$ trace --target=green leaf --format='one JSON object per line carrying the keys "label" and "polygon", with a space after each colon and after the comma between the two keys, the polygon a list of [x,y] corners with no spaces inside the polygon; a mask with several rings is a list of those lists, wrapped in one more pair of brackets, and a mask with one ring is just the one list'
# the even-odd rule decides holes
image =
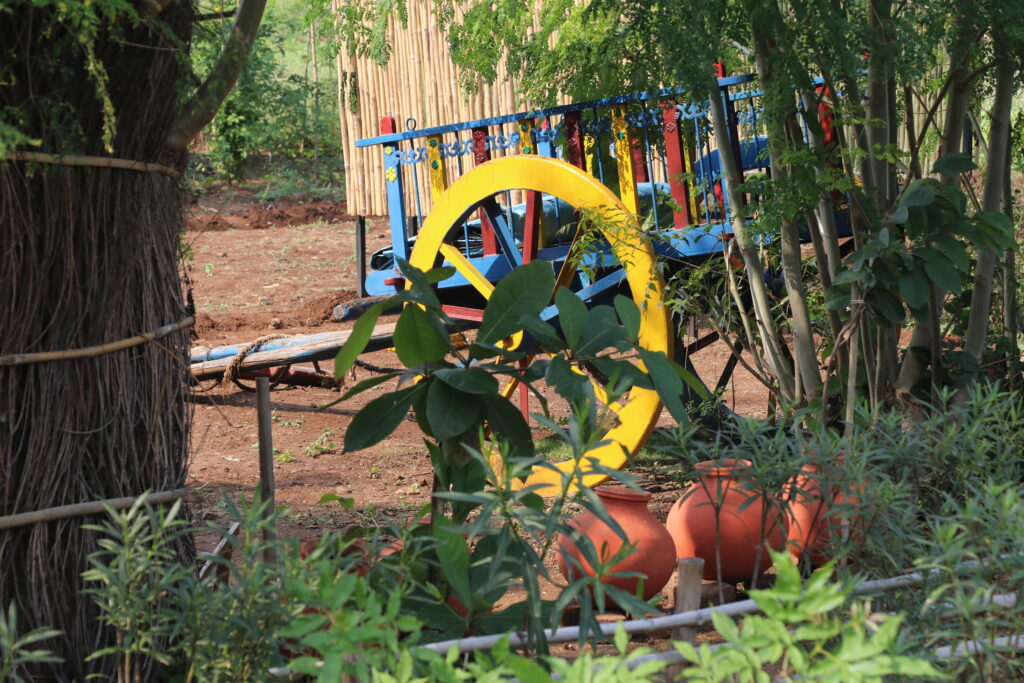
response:
{"label": "green leaf", "polygon": [[391,297],[385,301],[373,305],[362,314],[356,321],[346,342],[337,353],[334,364],[334,375],[336,379],[341,379],[354,363],[357,358],[365,349],[371,337],[378,318],[383,311],[393,306],[395,302],[395,297]]}
{"label": "green leaf", "polygon": [[456,437],[466,432],[477,423],[480,416],[480,404],[475,396],[461,392],[443,381],[435,381],[430,383],[426,399],[427,419],[434,437],[442,441]]}
{"label": "green leaf", "polygon": [[621,295],[617,295],[614,299],[613,304],[623,327],[625,328],[631,340],[635,341],[638,339],[641,323],[641,312],[639,308],[633,300]]}
{"label": "green leaf", "polygon": [[563,336],[570,348],[574,349],[581,343],[585,326],[588,318],[586,304],[568,289],[560,287],[555,295],[555,303],[559,313],[558,321],[561,327]]}
{"label": "green leaf", "polygon": [[955,294],[960,292],[962,288],[960,273],[949,259],[939,251],[928,247],[923,247],[915,250],[915,255],[921,256],[924,261],[924,268],[930,279],[942,289]]}
{"label": "green leaf", "polygon": [[589,381],[586,376],[573,371],[572,367],[564,357],[559,355],[552,358],[548,365],[545,377],[548,384],[554,388],[557,393],[568,401],[572,402],[588,397]]}
{"label": "green leaf", "polygon": [[506,663],[514,676],[520,681],[524,683],[547,683],[552,681],[552,677],[537,663],[519,655],[512,655]]}
{"label": "green leaf", "polygon": [[673,418],[681,425],[688,425],[688,416],[680,398],[683,392],[683,382],[663,352],[653,352],[643,348],[638,348],[639,353],[648,373],[651,377],[659,397]]}
{"label": "green leaf", "polygon": [[916,270],[901,273],[899,280],[899,290],[904,300],[911,309],[923,309],[927,304],[930,291],[930,283],[921,269],[914,269]]}
{"label": "green leaf", "polygon": [[417,305],[407,305],[403,309],[395,328],[394,337],[394,344],[397,355],[404,365],[411,368],[419,365],[443,360],[448,350],[448,339],[441,336],[437,328],[433,325],[426,312]]}
{"label": "green leaf", "polygon": [[524,316],[537,316],[547,306],[554,283],[554,275],[549,262],[538,260],[515,269],[498,282],[488,302],[478,334],[477,341],[482,344],[493,344],[522,329],[519,320]]}
{"label": "green leaf", "polygon": [[354,506],[354,498],[344,497],[331,493],[323,495],[318,501],[317,504],[324,504],[332,502],[338,502],[343,509],[348,510]]}
{"label": "green leaf", "polygon": [[434,268],[424,274],[424,279],[427,284],[436,284],[453,276],[454,276],[457,271],[454,267],[446,266]]}
{"label": "green leaf", "polygon": [[460,391],[470,394],[479,394],[498,393],[498,382],[491,374],[479,368],[471,367],[469,368],[454,368],[437,370],[434,374],[439,380]]}
{"label": "green leaf", "polygon": [[412,404],[420,394],[426,390],[426,383],[421,383],[414,386],[386,394],[371,401],[354,416],[345,434],[343,452],[352,452],[364,449],[376,444],[391,434],[403,420]]}
{"label": "green leaf", "polygon": [[911,184],[899,199],[898,204],[903,207],[928,206],[935,200],[935,191],[927,182],[927,180],[918,180]]}
{"label": "green leaf", "polygon": [[461,535],[443,528],[437,530],[435,537],[439,542],[438,554],[444,577],[453,591],[454,595],[465,607],[472,604],[472,596],[469,581],[470,564],[469,551],[465,540]]}
{"label": "green leaf", "polygon": [[932,240],[941,247],[942,252],[948,257],[961,272],[966,274],[970,272],[970,258],[966,250],[961,242],[951,235],[947,233],[940,233],[932,236]]}
{"label": "green leaf", "polygon": [[588,361],[588,366],[593,366],[598,372],[610,381],[617,376],[626,381],[629,386],[633,386],[650,389],[654,388],[650,377],[630,361],[608,356],[601,356]]}
{"label": "green leaf", "polygon": [[958,152],[941,157],[935,161],[931,173],[938,174],[948,177],[954,177],[964,172],[978,168],[968,153]]}
{"label": "green leaf", "polygon": [[985,232],[987,237],[1000,249],[1005,249],[1013,243],[1014,229],[1012,222],[1006,214],[999,212],[981,212],[975,215],[975,220],[979,227]]}
{"label": "green leaf", "polygon": [[553,326],[537,317],[531,316],[522,316],[519,321],[525,331],[534,337],[542,346],[547,352],[556,353],[562,350],[565,346],[562,340]]}
{"label": "green leaf", "polygon": [[888,222],[898,224],[905,223],[909,218],[909,209],[905,206],[898,206],[892,213],[887,220]]}
{"label": "green leaf", "polygon": [[404,301],[417,302],[434,309],[440,308],[440,302],[427,277],[423,272],[413,267],[407,262],[400,258],[396,258],[396,264],[399,270],[408,282],[408,286],[404,294]]}
{"label": "green leaf", "polygon": [[594,356],[606,349],[611,347],[623,352],[632,346],[624,329],[620,324],[614,310],[610,306],[600,305],[589,310],[581,341],[573,350],[580,356]]}
{"label": "green leaf", "polygon": [[362,380],[352,387],[343,395],[341,400],[345,400],[366,390],[396,377],[400,375],[400,372],[392,372],[382,375],[378,375]]}
{"label": "green leaf", "polygon": [[884,289],[875,289],[870,291],[867,298],[873,309],[893,324],[901,323],[905,317],[905,312],[899,298],[889,291]]}
{"label": "green leaf", "polygon": [[480,397],[480,403],[484,417],[493,432],[499,435],[512,449],[511,456],[516,457],[534,457],[534,445],[530,428],[521,412],[507,399],[499,395],[485,394]]}

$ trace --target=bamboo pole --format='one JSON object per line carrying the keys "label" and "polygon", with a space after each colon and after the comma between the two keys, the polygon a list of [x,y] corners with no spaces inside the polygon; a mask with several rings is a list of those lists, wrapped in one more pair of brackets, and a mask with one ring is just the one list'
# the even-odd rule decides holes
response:
{"label": "bamboo pole", "polygon": [[61,155],[37,152],[15,152],[1,158],[13,161],[41,163],[65,166],[84,166],[160,173],[172,178],[178,178],[182,175],[178,170],[159,164],[111,157],[72,155]]}
{"label": "bamboo pole", "polygon": [[31,512],[21,513],[0,517],[0,530],[58,520],[73,517],[102,513],[108,508],[118,510],[130,508],[140,497],[145,497],[147,503],[155,505],[176,501],[184,496],[187,492],[187,488],[181,488],[148,494],[116,498],[59,506]]}
{"label": "bamboo pole", "polygon": [[45,352],[8,354],[0,357],[0,366],[12,366],[33,363],[89,358],[137,346],[149,341],[153,341],[180,329],[191,326],[194,322],[194,317],[190,316],[182,320],[136,336],[104,344],[77,349]]}
{"label": "bamboo pole", "polygon": [[[629,634],[647,633],[668,628],[672,629],[683,626],[699,626],[711,622],[712,615],[716,613],[728,616],[735,616],[759,611],[754,600],[745,600],[666,616],[601,624],[601,635],[612,636],[620,626]],[[885,579],[865,581],[853,588],[852,594],[856,595],[891,590],[919,585],[932,575],[940,574],[940,569],[922,571]],[[421,647],[445,654],[454,645],[461,653],[490,648],[507,634],[490,636],[478,636],[426,644]],[[549,630],[545,634],[549,643],[569,642],[579,639],[580,627],[563,627]],[[527,644],[525,636],[514,633],[509,636],[508,647],[517,648]],[[972,561],[960,566],[975,566],[981,563]]]}

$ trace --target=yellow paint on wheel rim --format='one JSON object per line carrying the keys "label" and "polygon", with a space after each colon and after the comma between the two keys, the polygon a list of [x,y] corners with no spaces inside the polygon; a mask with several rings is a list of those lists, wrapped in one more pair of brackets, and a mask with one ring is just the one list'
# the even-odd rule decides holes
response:
{"label": "yellow paint on wheel rim", "polygon": [[[647,349],[672,354],[672,337],[668,315],[663,304],[664,284],[655,266],[654,251],[648,239],[637,229],[626,208],[608,188],[580,169],[559,160],[537,156],[511,156],[488,162],[476,167],[459,178],[440,196],[423,224],[410,257],[410,264],[424,271],[432,268],[439,252],[447,258],[452,258],[453,247],[444,245],[444,239],[466,211],[482,200],[505,190],[531,190],[555,196],[578,209],[600,209],[607,224],[606,236],[616,257],[623,266],[633,299],[641,309],[640,345]],[[594,459],[606,468],[621,469],[641,447],[653,429],[662,409],[656,391],[633,388],[624,404],[616,408],[619,423],[608,432],[602,445],[587,452],[584,460]],[[549,469],[537,467],[524,485],[545,484],[540,493],[551,495],[558,493],[562,475]],[[486,278],[467,259],[456,257],[447,265],[453,265],[481,294],[487,295]],[[606,479],[606,475],[590,472],[589,462],[583,462],[583,485],[593,486]],[[576,463],[569,461],[558,465],[559,471],[572,471]]]}

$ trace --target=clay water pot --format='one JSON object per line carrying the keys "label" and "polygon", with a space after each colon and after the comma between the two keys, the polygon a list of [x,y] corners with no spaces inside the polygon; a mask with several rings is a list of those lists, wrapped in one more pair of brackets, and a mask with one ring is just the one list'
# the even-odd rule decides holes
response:
{"label": "clay water pot", "polygon": [[[703,578],[718,581],[718,566],[716,560],[716,513],[721,564],[721,580],[733,583],[750,580],[756,565],[762,573],[772,565],[767,546],[780,551],[785,545],[788,524],[782,507],[772,503],[762,528],[762,513],[766,511],[764,498],[744,484],[751,464],[749,460],[729,459],[720,461],[705,461],[695,465],[698,477],[671,508],[666,523],[675,545],[678,558],[699,557],[704,560]],[[762,550],[758,564],[758,547]]]}
{"label": "clay water pot", "polygon": [[[858,504],[858,498],[832,486],[828,492],[824,492],[818,465],[808,464],[801,469],[806,473],[795,476],[787,491],[789,527],[787,537],[787,548],[797,562],[805,556],[812,567],[819,567],[831,559],[830,546],[841,538],[843,521],[834,513],[837,506]],[[859,517],[849,518],[849,526],[859,527]],[[850,531],[855,539],[859,532]]]}
{"label": "clay water pot", "polygon": [[[652,515],[647,506],[652,494],[623,487],[600,486],[594,490],[603,503],[608,516],[618,524],[634,548],[633,552],[612,567],[611,572],[636,572],[646,575],[643,585],[642,599],[649,600],[665,586],[676,565],[675,557],[671,551],[672,539],[665,527]],[[610,559],[623,547],[623,540],[609,527],[591,512],[584,512],[568,523],[589,538],[602,562]],[[576,580],[580,565],[588,576],[594,576],[592,568],[584,559],[580,550],[567,536],[560,535],[558,540],[560,552],[558,558],[559,569],[568,581]],[[606,577],[602,582],[635,595],[641,579],[637,577]],[[579,566],[566,558],[574,558]]]}

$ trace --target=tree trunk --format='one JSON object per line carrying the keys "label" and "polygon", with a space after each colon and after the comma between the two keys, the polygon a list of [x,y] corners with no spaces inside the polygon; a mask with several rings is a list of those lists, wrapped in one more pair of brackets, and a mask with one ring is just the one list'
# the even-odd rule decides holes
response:
{"label": "tree trunk", "polygon": [[709,101],[714,134],[716,139],[725,190],[728,194],[731,207],[731,222],[736,241],[743,259],[752,297],[754,313],[770,370],[778,382],[783,399],[787,401],[794,400],[795,387],[793,374],[786,362],[768,298],[762,273],[763,267],[755,245],[748,232],[744,216],[744,199],[738,187],[739,181],[738,163],[731,146],[725,111],[716,81],[711,89]]}
{"label": "tree trunk", "polygon": [[[995,99],[992,111],[982,209],[987,212],[1001,212],[1003,208],[1005,174],[1007,169],[1007,154],[1003,151],[1009,146],[1010,119],[1013,95],[1015,68],[1008,60],[1003,59],[998,66]],[[979,249],[975,271],[968,326],[964,348],[980,365],[982,358],[990,313],[994,271],[999,254],[987,249]],[[956,395],[956,402],[961,404],[966,401],[974,382],[973,374],[971,380],[959,388]]]}
{"label": "tree trunk", "polygon": [[[967,106],[970,83],[969,79],[968,59],[970,48],[971,28],[963,17],[959,17],[960,23],[956,40],[950,52],[950,72],[948,76],[950,84],[944,127],[942,133],[939,157],[960,151],[964,117]],[[911,349],[917,347],[932,348],[936,346],[936,337],[939,333],[930,318],[919,323],[912,334],[909,346],[895,384],[897,402],[907,409],[914,403],[913,389],[925,374],[925,365]],[[940,379],[941,365],[932,353],[933,388]],[[944,300],[944,293],[933,287],[932,299]],[[943,180],[945,182],[956,182],[956,178]]]}
{"label": "tree trunk", "polygon": [[[179,277],[182,197],[180,177],[184,156],[166,153],[164,144],[175,114],[168,105],[184,75],[179,45],[187,44],[193,15],[190,3],[174,3],[157,18],[135,27],[122,15],[116,37],[101,29],[83,44],[53,9],[20,2],[0,23],[0,44],[25,57],[11,67],[15,77],[0,84],[0,105],[23,114],[22,131],[39,140],[38,152],[112,157],[161,165],[163,170],[131,170],[32,162],[0,161],[0,290],[7,294],[0,312],[0,354],[77,349],[123,339],[181,320],[188,314]],[[189,424],[188,330],[177,331],[154,342],[93,357],[0,367],[0,515],[182,487],[185,483]],[[97,549],[97,534],[83,527],[105,520],[105,513],[41,523],[0,531],[0,610],[15,601],[21,630],[45,625],[62,630],[63,636],[39,644],[63,658],[63,664],[38,664],[26,673],[36,680],[81,681],[92,675],[113,676],[117,657],[84,660],[97,649],[115,644],[115,633],[100,622],[98,606],[81,592],[87,556]],[[190,564],[194,555],[190,538],[176,540],[179,559]],[[145,657],[136,665],[142,679],[151,677],[153,663]],[[105,85],[94,78],[97,63],[107,74]],[[62,116],[58,127],[51,117],[56,111]],[[107,112],[115,114],[113,132]]]}

